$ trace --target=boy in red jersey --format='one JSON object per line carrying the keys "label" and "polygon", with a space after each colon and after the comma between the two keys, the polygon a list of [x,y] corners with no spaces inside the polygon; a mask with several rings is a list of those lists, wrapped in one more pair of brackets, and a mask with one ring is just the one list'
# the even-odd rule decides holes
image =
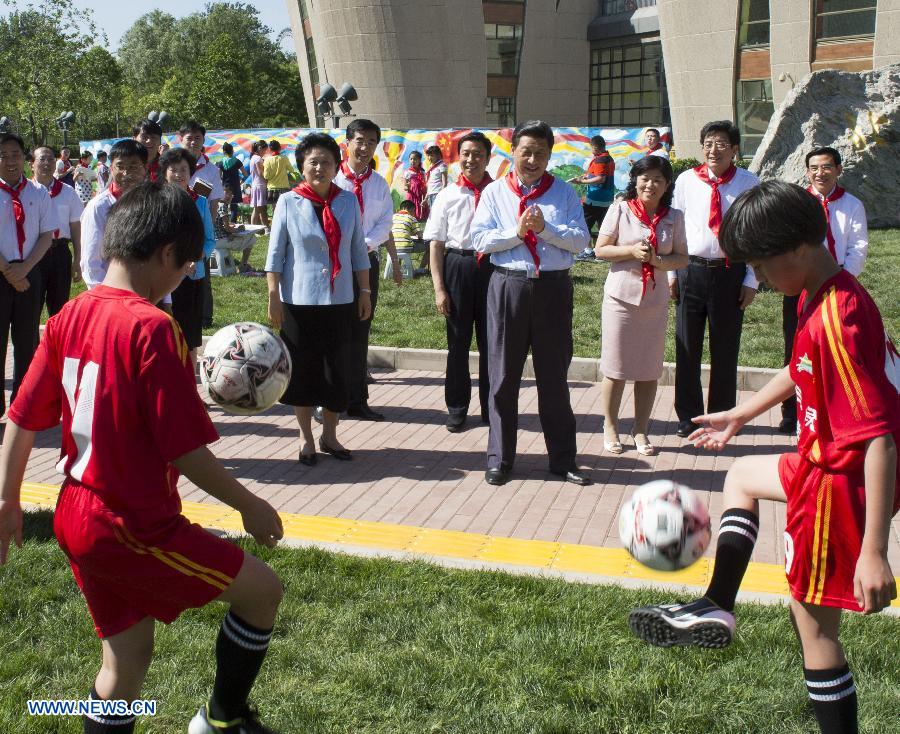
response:
{"label": "boy in red jersey", "polygon": [[749,401],[728,411],[693,418],[701,426],[689,436],[696,446],[719,451],[746,423],[796,392],[800,425],[797,453],[738,458],[725,479],[722,516],[713,575],[705,596],[688,604],[645,607],[632,612],[628,621],[634,634],[654,645],[696,644],[702,647],[725,647],[733,635],[735,597],[750,559],[758,529],[758,499],[787,502],[785,541],[786,571],[792,596],[791,614],[802,648],[806,686],[821,731],[827,734],[857,733],[857,700],[854,683],[838,635],[842,608],[872,614],[888,606],[898,591],[887,557],[890,521],[900,506],[896,445],[900,437],[900,407],[897,353],[885,331],[878,308],[863,287],[821,246],[826,226],[822,207],[814,196],[793,184],[770,180],[740,195],[724,217],[719,242],[732,262],[749,262],[760,277],[787,296],[800,294],[800,316],[790,364]]}
{"label": "boy in red jersey", "polygon": [[[190,522],[181,514],[181,502],[176,487],[179,473],[241,513],[245,529],[260,543],[272,547],[283,534],[277,512],[231,477],[205,445],[219,438],[198,396],[186,341],[175,321],[153,305],[173,290],[202,253],[203,225],[193,200],[179,188],[146,182],[123,194],[111,211],[105,230],[103,255],[110,263],[103,283],[69,302],[48,323],[37,353],[12,410],[0,453],[0,564],[5,562],[11,538],[21,547],[22,521],[20,486],[36,433],[63,422],[60,470],[66,475],[56,508],[54,530],[88,606],[102,644],[102,665],[90,696],[95,699],[131,701],[138,697],[152,656],[155,619],[170,623],[184,610],[218,600],[230,604],[216,643],[217,672],[211,699],[190,722],[190,734],[270,732],[247,706],[247,697],[266,653],[283,588],[268,565]],[[84,717],[85,734],[132,732],[134,716]]]}

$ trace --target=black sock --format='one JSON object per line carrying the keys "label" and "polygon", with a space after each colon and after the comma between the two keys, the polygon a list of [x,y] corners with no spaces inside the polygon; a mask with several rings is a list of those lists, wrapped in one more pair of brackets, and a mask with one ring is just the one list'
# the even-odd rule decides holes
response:
{"label": "black sock", "polygon": [[209,705],[209,717],[228,724],[241,717],[246,706],[249,693],[257,676],[267,652],[272,629],[265,630],[253,627],[230,611],[223,620],[216,643],[217,668],[213,692]]}
{"label": "black sock", "polygon": [[[83,734],[133,734],[135,726],[135,719],[134,715],[122,716],[104,712],[83,717]],[[89,699],[98,701],[103,700],[96,691],[96,687],[92,687]]]}
{"label": "black sock", "polygon": [[858,734],[857,705],[857,696],[852,674],[847,663],[841,667],[827,670],[811,670],[804,668],[804,674],[811,704],[822,734]]}
{"label": "black sock", "polygon": [[752,512],[741,509],[730,509],[725,511],[721,519],[716,551],[713,575],[705,596],[726,611],[733,612],[737,593],[748,565],[758,535],[759,523],[758,516]]}

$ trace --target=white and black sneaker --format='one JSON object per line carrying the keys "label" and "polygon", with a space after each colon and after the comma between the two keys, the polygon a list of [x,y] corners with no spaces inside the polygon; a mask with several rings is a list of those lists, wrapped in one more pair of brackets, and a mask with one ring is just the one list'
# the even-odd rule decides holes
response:
{"label": "white and black sneaker", "polygon": [[630,629],[637,637],[654,646],[667,647],[678,645],[694,645],[705,648],[723,648],[731,643],[735,629],[734,615],[704,597],[685,604],[671,604],[643,607],[631,611],[628,621]]}
{"label": "white and black sneaker", "polygon": [[228,722],[216,721],[209,716],[208,704],[204,704],[192,719],[188,728],[188,734],[277,734],[275,731],[263,725],[259,720],[257,712],[251,707],[247,706],[239,719]]}

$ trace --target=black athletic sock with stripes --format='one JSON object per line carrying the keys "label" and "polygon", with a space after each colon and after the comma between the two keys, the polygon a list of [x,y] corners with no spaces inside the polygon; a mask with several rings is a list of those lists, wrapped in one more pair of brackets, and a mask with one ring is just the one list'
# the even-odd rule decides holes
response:
{"label": "black athletic sock with stripes", "polygon": [[737,594],[751,557],[757,538],[759,527],[759,518],[755,513],[741,509],[730,509],[725,511],[721,519],[716,551],[713,575],[705,596],[726,611],[733,612]]}
{"label": "black athletic sock with stripes", "polygon": [[822,734],[858,734],[857,697],[853,677],[848,665],[839,668],[824,670],[811,670],[804,668],[804,674],[811,704]]}
{"label": "black athletic sock with stripes", "polygon": [[[135,727],[135,719],[134,715],[123,716],[106,713],[100,713],[89,716],[83,715],[83,734],[133,734]],[[92,687],[89,699],[97,701],[103,700],[96,691],[96,687]]]}
{"label": "black athletic sock with stripes", "polygon": [[216,643],[217,670],[212,695],[209,704],[209,717],[222,722],[231,722],[241,717],[247,703],[248,696],[264,660],[273,629],[266,630],[253,627],[230,611],[224,617]]}

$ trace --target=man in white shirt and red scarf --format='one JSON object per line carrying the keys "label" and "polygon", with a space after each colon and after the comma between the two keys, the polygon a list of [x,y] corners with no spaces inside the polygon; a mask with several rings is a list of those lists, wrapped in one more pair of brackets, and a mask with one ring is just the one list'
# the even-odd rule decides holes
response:
{"label": "man in white shirt and red scarf", "polygon": [[[394,282],[399,286],[402,282],[402,274],[395,247],[390,236],[393,212],[393,201],[387,181],[371,166],[381,135],[380,127],[368,119],[357,119],[350,123],[346,130],[347,159],[342,162],[334,181],[337,186],[355,194],[362,213],[363,227],[370,263],[369,281],[371,306],[370,317],[364,320],[353,319],[351,334],[351,357],[350,392],[347,415],[360,420],[383,421],[384,415],[372,409],[368,404],[367,363],[369,336],[377,304],[379,285],[379,247],[385,245],[392,262]],[[354,302],[359,298],[358,284],[354,280]]]}
{"label": "man in white shirt and red scarf", "polygon": [[[5,133],[0,136],[0,277],[0,388],[5,380],[6,355],[8,342],[11,337],[14,353],[14,365],[12,395],[14,399],[37,348],[41,310],[40,303],[40,261],[48,250],[57,224],[56,214],[47,190],[24,177],[25,146],[21,137],[13,133]],[[5,390],[0,390],[0,416],[6,411]]]}
{"label": "man in white shirt and red scarf", "polygon": [[[697,428],[692,419],[699,415],[727,410],[736,405],[738,356],[744,312],[755,296],[758,283],[752,270],[742,263],[729,263],[718,241],[719,226],[726,211],[740,194],[758,184],[757,176],[734,165],[734,158],[739,155],[740,132],[730,120],[708,122],[701,130],[700,139],[704,163],[684,172],[677,177],[672,207],[684,213],[689,259],[687,268],[669,273],[670,291],[676,303],[676,355],[675,408],[678,419],[677,436],[686,437]],[[701,357],[707,322],[709,327],[710,372],[707,407],[704,411],[701,381]]]}
{"label": "man in white shirt and red scarf", "polygon": [[[827,222],[826,237],[822,244],[828,250],[839,266],[858,278],[864,268],[868,249],[867,217],[861,201],[838,185],[838,180],[842,173],[842,160],[839,152],[831,147],[819,147],[809,152],[805,159],[810,184],[806,189],[820,201]],[[798,306],[799,296],[783,296],[783,329],[785,348],[784,365],[789,364],[798,320]],[[796,398],[792,396],[782,404],[782,418],[778,431],[789,435],[797,432],[797,419]]]}
{"label": "man in white shirt and red scarf", "polygon": [[456,182],[439,192],[434,202],[423,236],[430,244],[430,267],[435,293],[435,301],[438,312],[445,317],[448,349],[445,383],[445,399],[448,411],[446,427],[449,432],[461,432],[467,418],[471,396],[471,378],[469,366],[469,353],[474,329],[479,356],[479,392],[482,423],[488,423],[489,382],[487,332],[487,292],[492,270],[489,258],[474,251],[470,230],[473,216],[480,203],[481,193],[493,179],[486,170],[490,158],[492,143],[482,132],[470,132],[459,139],[457,145],[461,172]]}
{"label": "man in white shirt and red scarf", "polygon": [[542,121],[528,121],[515,126],[512,137],[513,170],[484,189],[471,226],[472,243],[477,252],[488,254],[494,268],[488,289],[487,318],[488,363],[490,375],[489,412],[490,426],[485,481],[495,486],[508,482],[516,454],[519,386],[528,353],[531,349],[538,396],[538,410],[548,452],[550,472],[578,485],[589,484],[589,476],[577,469],[576,424],[570,401],[567,374],[573,352],[573,285],[570,272],[576,254],[586,247],[590,240],[579,195],[571,185],[547,173],[554,141],[553,129]]}

